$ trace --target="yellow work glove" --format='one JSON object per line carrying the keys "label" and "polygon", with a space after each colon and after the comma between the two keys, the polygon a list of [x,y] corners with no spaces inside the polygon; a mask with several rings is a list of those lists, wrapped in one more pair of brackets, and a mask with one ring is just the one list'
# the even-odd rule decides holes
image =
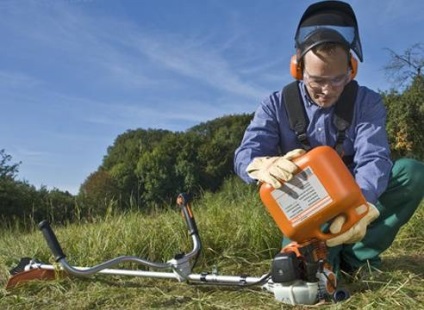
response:
{"label": "yellow work glove", "polygon": [[289,181],[298,168],[291,160],[305,153],[306,151],[302,149],[296,149],[289,152],[284,156],[272,157],[258,157],[254,158],[248,166],[246,170],[248,174],[251,178],[255,179],[261,182],[268,183],[275,188],[278,188],[282,186],[281,181]]}
{"label": "yellow work glove", "polygon": [[[326,242],[327,246],[332,247],[342,244],[350,244],[358,242],[363,239],[366,233],[367,227],[370,223],[374,221],[380,214],[376,207],[372,204],[368,202],[369,209],[366,215],[362,218],[347,231],[339,236],[329,239]],[[336,234],[340,232],[346,220],[345,215],[340,215],[335,218],[331,224],[329,229],[331,233]],[[365,212],[364,205],[363,205],[356,208],[356,213],[361,214]]]}

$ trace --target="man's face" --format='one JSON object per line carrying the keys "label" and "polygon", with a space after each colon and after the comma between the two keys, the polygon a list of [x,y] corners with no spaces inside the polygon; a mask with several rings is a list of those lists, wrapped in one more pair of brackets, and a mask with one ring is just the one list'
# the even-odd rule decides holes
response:
{"label": "man's face", "polygon": [[325,108],[332,106],[337,101],[343,90],[346,84],[350,81],[348,59],[346,51],[340,47],[336,47],[335,49],[329,52],[319,52],[316,54],[311,50],[304,55],[304,60],[303,78],[308,92],[312,100],[319,106]]}

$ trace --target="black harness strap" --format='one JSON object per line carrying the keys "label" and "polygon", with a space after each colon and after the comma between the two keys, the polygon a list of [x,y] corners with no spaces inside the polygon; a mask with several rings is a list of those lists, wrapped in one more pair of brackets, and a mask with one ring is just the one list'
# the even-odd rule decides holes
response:
{"label": "black harness strap", "polygon": [[343,148],[343,143],[346,137],[346,131],[350,125],[352,121],[354,112],[354,105],[356,100],[358,87],[358,83],[353,80],[346,85],[342,93],[335,106],[335,110],[333,118],[333,122],[336,127],[338,131],[334,148],[337,152],[342,158],[346,165],[348,165],[353,162],[353,157],[351,154],[350,156],[344,155]]}
{"label": "black harness strap", "polygon": [[[336,143],[333,147],[342,158],[345,164],[350,164],[353,160],[353,156],[344,156],[343,151],[343,143],[346,137],[346,131],[352,122],[354,111],[354,104],[356,99],[358,87],[357,82],[353,80],[346,85],[340,97],[336,103],[334,112],[333,123],[337,129]],[[302,100],[298,80],[289,84],[283,88],[283,95],[281,99],[283,100],[287,111],[290,127],[295,133],[299,142],[305,150],[311,149],[311,147],[306,134],[309,122],[304,105]]]}
{"label": "black harness strap", "polygon": [[295,133],[299,142],[300,142],[303,148],[308,151],[311,147],[306,134],[309,121],[307,117],[305,108],[301,100],[301,96],[297,80],[285,86],[283,90],[283,94],[282,98],[287,110],[290,127]]}

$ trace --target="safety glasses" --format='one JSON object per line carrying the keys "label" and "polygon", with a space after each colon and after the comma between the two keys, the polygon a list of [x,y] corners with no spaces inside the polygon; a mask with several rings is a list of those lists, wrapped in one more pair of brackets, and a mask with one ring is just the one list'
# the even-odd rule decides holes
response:
{"label": "safety glasses", "polygon": [[317,89],[318,88],[322,88],[327,85],[332,87],[335,88],[339,87],[344,86],[348,79],[350,74],[350,70],[345,74],[330,78],[328,77],[321,77],[311,76],[305,69],[304,72],[304,79],[305,81],[309,87]]}

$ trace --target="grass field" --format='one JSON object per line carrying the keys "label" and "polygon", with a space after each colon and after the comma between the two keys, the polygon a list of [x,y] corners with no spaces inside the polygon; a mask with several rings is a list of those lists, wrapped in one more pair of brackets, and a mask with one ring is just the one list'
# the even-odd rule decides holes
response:
{"label": "grass field", "polygon": [[[284,305],[274,300],[273,295],[256,287],[245,288],[197,285],[182,283],[172,280],[100,275],[89,278],[66,278],[49,281],[32,281],[12,290],[4,290],[11,268],[15,266],[21,257],[33,257],[47,263],[52,262],[52,256],[41,234],[34,225],[23,231],[18,227],[2,228],[0,238],[0,309],[302,309],[306,307]],[[272,257],[278,252],[282,235],[260,202],[256,189],[245,185],[235,179],[228,181],[222,191],[215,194],[205,193],[202,199],[194,201],[192,206],[200,233],[203,247],[194,273],[209,272],[216,268],[220,274],[261,276],[269,271]],[[176,208],[170,207],[166,210],[146,215],[140,212],[116,213],[112,210],[107,217],[88,223],[75,223],[62,227],[52,225],[71,264],[77,266],[92,266],[109,259],[122,255],[131,255],[156,261],[167,261],[177,253],[190,250],[191,244],[185,224]],[[352,297],[342,303],[321,305],[321,309],[424,309],[424,210],[422,204],[412,219],[401,231],[391,248],[385,252],[381,269],[370,272],[364,267],[357,276],[343,278],[344,286],[350,290]],[[140,267],[126,263],[113,268],[135,269]]]}

